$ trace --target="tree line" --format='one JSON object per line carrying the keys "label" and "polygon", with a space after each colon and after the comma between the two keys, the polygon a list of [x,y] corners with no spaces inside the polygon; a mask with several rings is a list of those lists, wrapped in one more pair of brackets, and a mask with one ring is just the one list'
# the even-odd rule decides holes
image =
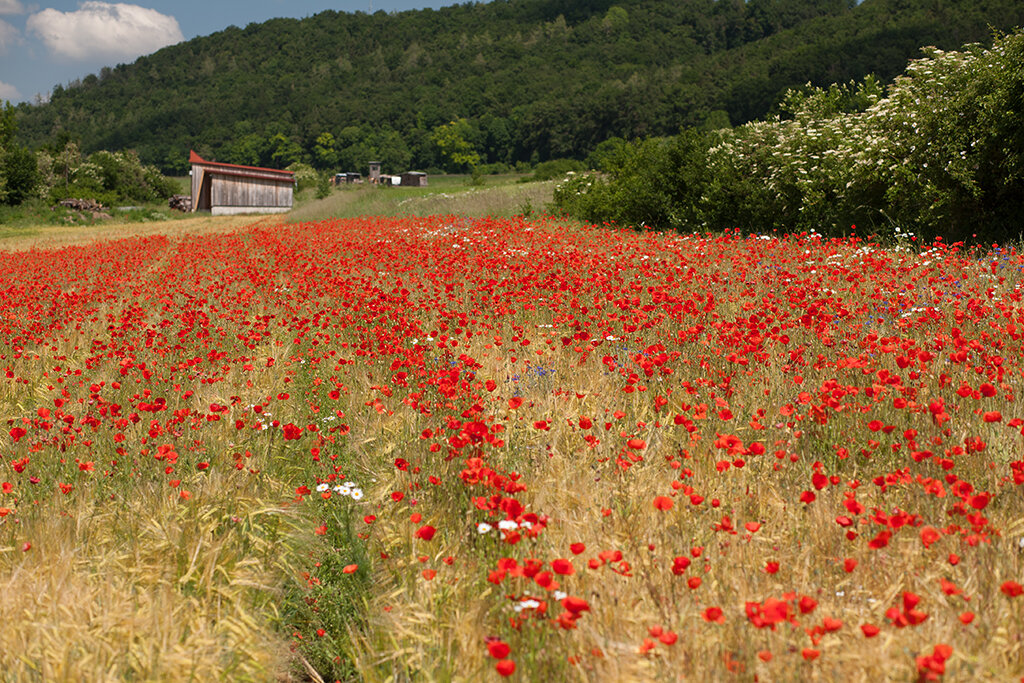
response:
{"label": "tree line", "polygon": [[1024,6],[1011,0],[698,0],[496,0],[429,10],[375,14],[326,11],[305,19],[277,19],[200,37],[53,89],[49,103],[16,107],[20,143],[35,149],[65,134],[84,152],[132,149],[142,161],[174,175],[186,172],[189,148],[218,161],[279,167],[302,161],[322,170],[363,170],[370,159],[382,160],[388,170],[496,171],[561,158],[583,159],[608,138],[639,139],[673,134],[680,129],[742,124],[773,112],[785,90],[808,83],[818,87],[875,74],[885,80],[895,76],[922,44],[953,50],[964,42],[987,39],[991,27],[1008,29],[1024,22]]}

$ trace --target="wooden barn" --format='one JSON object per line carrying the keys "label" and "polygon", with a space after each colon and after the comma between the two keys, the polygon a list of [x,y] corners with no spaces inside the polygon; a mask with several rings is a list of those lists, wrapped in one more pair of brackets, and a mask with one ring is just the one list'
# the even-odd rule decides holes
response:
{"label": "wooden barn", "polygon": [[294,172],[206,161],[193,151],[190,154],[192,211],[209,210],[214,215],[228,215],[253,213],[266,214],[287,212],[293,207]]}

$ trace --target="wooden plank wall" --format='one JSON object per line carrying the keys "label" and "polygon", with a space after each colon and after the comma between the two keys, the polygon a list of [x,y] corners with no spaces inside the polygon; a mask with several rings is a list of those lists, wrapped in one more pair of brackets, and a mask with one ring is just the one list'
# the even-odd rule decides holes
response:
{"label": "wooden plank wall", "polygon": [[242,207],[291,207],[293,202],[293,185],[289,182],[282,182],[258,178],[230,176],[215,174],[212,181],[211,206]]}
{"label": "wooden plank wall", "polygon": [[[210,210],[209,181],[204,168],[193,165],[191,176],[191,187],[192,211],[203,210]],[[204,180],[206,181],[204,186]]]}

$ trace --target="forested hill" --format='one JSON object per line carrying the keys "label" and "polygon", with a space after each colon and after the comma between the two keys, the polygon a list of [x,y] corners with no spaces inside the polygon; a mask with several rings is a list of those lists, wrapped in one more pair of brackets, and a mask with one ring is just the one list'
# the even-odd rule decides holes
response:
{"label": "forested hill", "polygon": [[1014,0],[791,0],[497,0],[487,3],[387,14],[324,12],[303,20],[277,19],[200,37],[53,90],[49,104],[18,107],[19,136],[35,147],[68,137],[81,141],[83,151],[134,148],[143,160],[171,172],[183,171],[190,147],[211,160],[279,166],[301,159],[323,168],[363,168],[370,157],[381,157],[387,169],[465,166],[469,163],[506,163],[584,156],[608,136],[629,138],[676,133],[681,126],[738,124],[767,114],[785,90],[809,82],[820,85],[876,74],[885,81],[900,71],[924,44],[952,50],[969,41],[991,42],[991,32],[1024,24],[1024,3]]}

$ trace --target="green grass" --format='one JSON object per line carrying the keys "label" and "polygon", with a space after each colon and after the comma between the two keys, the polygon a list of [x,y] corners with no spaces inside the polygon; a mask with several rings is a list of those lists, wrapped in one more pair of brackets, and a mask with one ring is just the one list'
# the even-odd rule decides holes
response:
{"label": "green grass", "polygon": [[469,176],[449,175],[429,176],[427,187],[383,187],[366,184],[333,188],[329,197],[317,200],[313,189],[305,190],[296,197],[295,207],[287,218],[296,221],[306,221],[374,215],[388,216],[454,214],[473,216],[500,216],[504,217],[542,212],[551,199],[553,182],[518,182],[523,176],[516,174],[484,176],[479,184],[473,185]]}
{"label": "green grass", "polygon": [[90,226],[114,223],[167,221],[188,215],[171,210],[165,201],[156,202],[120,209],[113,207],[103,210],[110,218],[93,217],[91,213],[72,210],[58,205],[51,206],[49,202],[39,199],[35,199],[16,206],[0,206],[0,237],[17,236],[26,236],[38,231],[42,226]]}

